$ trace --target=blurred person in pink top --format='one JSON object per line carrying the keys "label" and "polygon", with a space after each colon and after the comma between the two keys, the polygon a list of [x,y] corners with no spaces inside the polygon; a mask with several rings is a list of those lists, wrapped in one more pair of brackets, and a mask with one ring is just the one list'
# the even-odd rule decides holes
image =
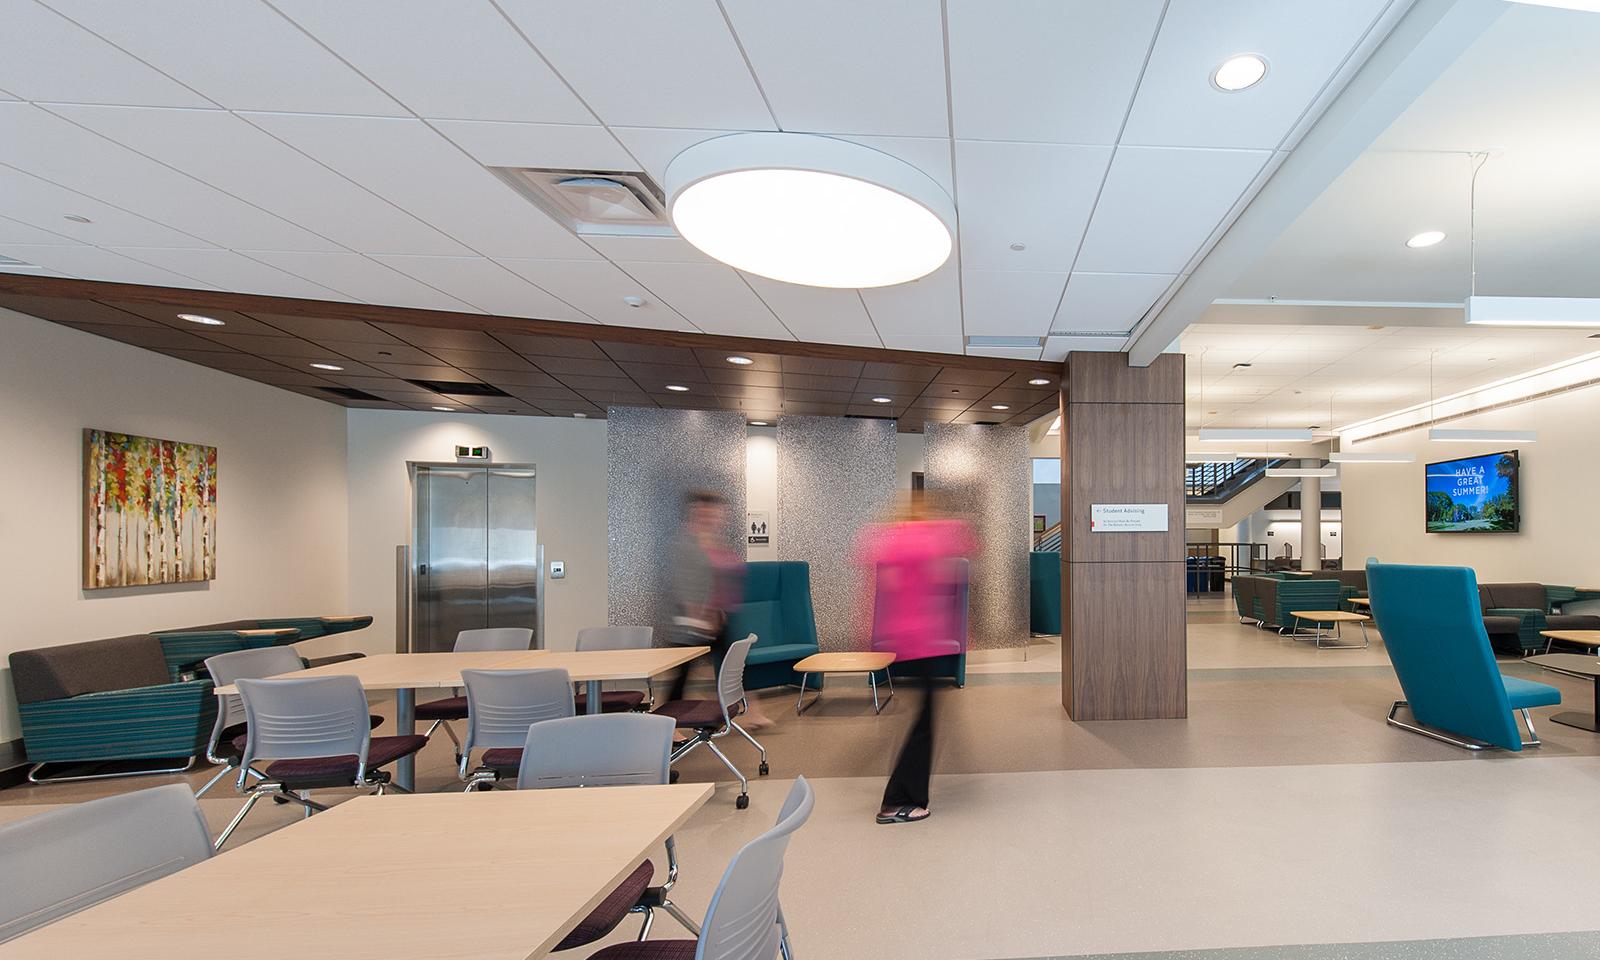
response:
{"label": "blurred person in pink top", "polygon": [[858,550],[858,560],[876,583],[874,597],[867,598],[872,649],[895,653],[900,672],[924,687],[919,710],[889,778],[876,819],[879,824],[914,822],[928,818],[937,683],[928,675],[928,658],[950,653],[958,629],[953,587],[957,559],[974,555],[977,546],[967,525],[958,519],[937,517],[929,507],[922,491],[914,491],[892,522],[865,529]]}

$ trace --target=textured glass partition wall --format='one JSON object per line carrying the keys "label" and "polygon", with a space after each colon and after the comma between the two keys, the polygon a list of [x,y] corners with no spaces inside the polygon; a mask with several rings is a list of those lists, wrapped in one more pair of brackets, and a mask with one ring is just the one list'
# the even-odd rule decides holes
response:
{"label": "textured glass partition wall", "polygon": [[896,456],[896,430],[893,420],[787,416],[778,419],[777,546],[781,560],[801,560],[810,563],[813,602],[821,649],[830,650],[852,649],[866,634],[853,623],[861,608],[863,592],[871,586],[852,560],[860,527],[882,519],[894,496]]}
{"label": "textured glass partition wall", "polygon": [[742,557],[746,554],[742,529],[746,504],[745,419],[739,412],[611,407],[608,412],[607,437],[609,619],[612,624],[662,625],[669,619],[667,559],[681,520],[684,495],[692,489],[708,489],[729,499],[728,547]]}
{"label": "textured glass partition wall", "polygon": [[928,489],[939,494],[943,503],[967,517],[983,550],[971,563],[970,648],[1024,647],[1027,643],[1029,623],[1030,490],[1032,467],[1026,428],[930,423],[925,426],[925,482]]}

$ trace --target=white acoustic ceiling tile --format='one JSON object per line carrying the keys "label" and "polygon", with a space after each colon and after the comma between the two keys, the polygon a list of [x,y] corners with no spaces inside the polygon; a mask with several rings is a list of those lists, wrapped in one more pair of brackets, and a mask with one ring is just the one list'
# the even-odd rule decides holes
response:
{"label": "white acoustic ceiling tile", "polygon": [[736,271],[718,262],[629,261],[617,263],[619,267],[702,331],[715,334],[790,340],[795,338]]}
{"label": "white acoustic ceiling tile", "polygon": [[1160,0],[952,0],[948,3],[950,75],[955,137],[969,139],[1022,140],[1062,143],[1113,144],[1132,98],[1164,4]]}
{"label": "white acoustic ceiling tile", "polygon": [[406,210],[475,251],[486,256],[590,258],[596,256],[589,247],[420,120],[255,113],[244,115],[253,123],[362,186]]}
{"label": "white acoustic ceiling tile", "polygon": [[597,123],[592,114],[489,0],[459,0],[445,4],[430,0],[273,0],[273,5],[421,117],[583,124]]}
{"label": "white acoustic ceiling tile", "polygon": [[857,292],[852,289],[838,289],[800,286],[749,275],[744,276],[756,293],[783,322],[796,338],[805,341],[873,346],[881,346],[881,341]]}
{"label": "white acoustic ceiling tile", "polygon": [[729,130],[647,127],[621,127],[613,126],[611,130],[658,184],[664,182],[666,168],[678,154],[689,147],[706,140],[729,135]]}
{"label": "white acoustic ceiling tile", "polygon": [[1271,151],[1128,147],[1118,147],[1077,262],[1075,269],[1096,272],[1179,273],[1235,204],[1271,157]]}
{"label": "white acoustic ceiling tile", "polygon": [[425,254],[462,254],[466,249],[438,231],[229,112],[217,110],[158,109],[88,106],[51,106],[53,111],[102,135],[341,244],[361,252],[404,251]]}
{"label": "white acoustic ceiling tile", "polygon": [[1080,331],[1130,331],[1177,277],[1172,274],[1132,274],[1075,272],[1070,276],[1052,326],[1052,333]]}
{"label": "white acoustic ceiling tile", "polygon": [[606,258],[618,263],[642,261],[690,263],[712,263],[711,259],[680,237],[675,236],[621,235],[585,235],[584,240]]}
{"label": "white acoustic ceiling tile", "polygon": [[375,259],[406,275],[429,285],[487,313],[543,319],[587,322],[590,318],[568,304],[558,299],[492,260],[474,257],[439,257],[396,255],[374,255]]}
{"label": "white acoustic ceiling tile", "polygon": [[211,285],[233,292],[263,295],[339,300],[348,299],[346,295],[228,250],[216,249],[183,249],[136,247],[113,248],[127,257],[201,280]]}
{"label": "white acoustic ceiling tile", "polygon": [[[675,330],[694,330],[693,326],[671,308],[612,264],[601,260],[576,261],[513,259],[501,259],[502,264],[524,278],[579,309],[593,319],[605,324]],[[638,297],[643,303],[635,308],[624,301],[624,297]]]}
{"label": "white acoustic ceiling tile", "polygon": [[209,101],[156,69],[41,4],[25,0],[8,0],[3,6],[4,29],[0,29],[0,82],[19,99],[50,101],[98,102],[137,105],[206,106]]}
{"label": "white acoustic ceiling tile", "polygon": [[1069,352],[1120,352],[1126,342],[1126,338],[1116,337],[1051,337],[1046,340],[1041,359],[1051,362],[1063,361]]}
{"label": "white acoustic ceiling tile", "polygon": [[[75,241],[101,245],[161,246],[201,246],[204,242],[197,238],[14,169],[0,166],[0,214],[64,235]],[[65,219],[69,215],[89,219],[87,224]]]}
{"label": "white acoustic ceiling tile", "polygon": [[962,332],[961,298],[957,269],[953,259],[936,271],[914,282],[861,290],[861,296],[879,334],[887,346],[891,337],[945,335],[959,338]]}
{"label": "white acoustic ceiling tile", "polygon": [[65,275],[80,279],[200,289],[211,288],[210,284],[181,274],[127,258],[115,252],[91,246],[0,244],[0,255],[38,265]]}
{"label": "white acoustic ceiling tile", "polygon": [[609,131],[600,126],[441,120],[429,124],[481,163],[488,166],[548,168],[615,172],[638,170],[638,164]]}
{"label": "white acoustic ceiling tile", "polygon": [[954,194],[952,167],[951,142],[944,138],[934,138],[848,135],[837,138],[861,144],[895,157],[911,165],[935,181],[948,193]]}
{"label": "white acoustic ceiling tile", "polygon": [[337,244],[195,180],[32,105],[0,103],[0,163],[4,163],[218,245],[237,249],[246,247],[291,250],[337,250]]}
{"label": "white acoustic ceiling tile", "polygon": [[[970,269],[1067,271],[1076,255],[1112,155],[1112,147],[984,141],[956,141],[962,265]],[[1010,249],[1015,242],[1025,245],[1024,251]]]}
{"label": "white acoustic ceiling tile", "polygon": [[959,334],[920,335],[916,334],[900,334],[884,333],[882,339],[885,347],[892,349],[939,353],[962,354],[964,350],[964,338]]}
{"label": "white acoustic ceiling tile", "polygon": [[725,0],[723,7],[783,130],[935,137],[948,135],[943,33],[940,5],[932,2],[864,3],[854,0],[810,0],[804,4],[773,3],[768,0]]}
{"label": "white acoustic ceiling tile", "polygon": [[676,0],[670,3],[636,0],[607,5],[602,15],[592,5],[551,0],[501,0],[500,6],[606,125],[705,127],[729,130],[773,129],[773,119],[715,0]]}
{"label": "white acoustic ceiling tile", "polygon": [[249,256],[366,302],[392,306],[475,312],[471,306],[371,259],[354,253],[314,253],[271,251],[241,251]]}
{"label": "white acoustic ceiling tile", "polygon": [[15,243],[57,245],[74,245],[80,242],[68,236],[52,232],[0,215],[0,242]]}
{"label": "white acoustic ceiling tile", "polygon": [[[1169,5],[1121,141],[1128,144],[1276,148],[1371,26],[1391,0],[1342,0],[1336,3],[1275,0],[1174,0]],[[1258,84],[1240,91],[1225,92],[1210,84],[1210,75],[1226,58],[1243,53],[1260,54],[1269,64],[1268,74]]]}
{"label": "white acoustic ceiling tile", "polygon": [[378,115],[405,115],[404,108],[261,0],[164,0],[157,9],[142,3],[107,3],[100,0],[47,0],[50,6],[119,47],[225,107],[243,110],[275,110]]}
{"label": "white acoustic ceiling tile", "polygon": [[988,271],[964,269],[962,276],[964,330],[966,336],[1015,336],[1044,337],[1048,332],[1067,277],[1065,272]]}

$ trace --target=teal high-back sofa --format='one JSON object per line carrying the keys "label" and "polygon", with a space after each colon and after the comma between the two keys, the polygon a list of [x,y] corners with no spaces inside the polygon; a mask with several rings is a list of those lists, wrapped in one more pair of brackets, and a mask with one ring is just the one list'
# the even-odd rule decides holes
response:
{"label": "teal high-back sofa", "polygon": [[[803,561],[756,561],[747,563],[743,603],[729,614],[727,636],[738,640],[754,633],[758,639],[747,656],[744,685],[748,689],[760,689],[801,682],[793,667],[796,662],[818,652],[819,644],[811,593],[809,564]],[[815,689],[821,687],[821,674],[812,674],[807,687]]]}
{"label": "teal high-back sofa", "polygon": [[1030,633],[1047,635],[1059,635],[1061,631],[1062,608],[1061,585],[1061,555],[1059,551],[1031,551],[1030,556]]}
{"label": "teal high-back sofa", "polygon": [[[1474,751],[1494,746],[1513,751],[1539,743],[1536,736],[1523,742],[1512,712],[1520,710],[1533,736],[1529,707],[1559,704],[1560,692],[1550,685],[1500,674],[1481,615],[1478,586],[1471,568],[1371,563],[1368,572],[1372,613],[1405,696],[1390,709],[1389,724]],[[1397,712],[1408,705],[1415,724],[1397,718]]]}
{"label": "teal high-back sofa", "polygon": [[[1264,628],[1276,628],[1283,632],[1293,629],[1296,623],[1291,611],[1322,610],[1331,611],[1343,609],[1342,585],[1338,580],[1303,577],[1288,577],[1269,574],[1249,577],[1235,576],[1233,583],[1237,603],[1249,598],[1250,608],[1248,617],[1241,604],[1240,619],[1253,619]],[[1301,620],[1300,627],[1307,628],[1313,626],[1312,622]]]}

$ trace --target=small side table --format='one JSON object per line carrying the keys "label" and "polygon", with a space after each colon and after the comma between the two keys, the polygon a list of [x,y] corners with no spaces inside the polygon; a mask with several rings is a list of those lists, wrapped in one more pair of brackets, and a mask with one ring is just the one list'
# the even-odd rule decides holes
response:
{"label": "small side table", "polygon": [[1593,648],[1600,648],[1600,630],[1546,630],[1539,633],[1547,639],[1545,654],[1550,654],[1552,645],[1555,640]]}
{"label": "small side table", "polygon": [[[811,655],[797,662],[792,669],[803,674],[796,706],[796,714],[800,715],[821,697],[820,691],[807,701],[805,697],[808,675],[813,672],[824,675],[833,674],[864,673],[868,676],[871,688],[875,713],[881,713],[882,708],[893,696],[892,676],[888,674],[888,667],[895,661],[895,654],[891,652],[864,651],[860,652],[824,652]],[[883,672],[888,683],[889,695],[880,703],[878,693],[877,676],[879,672]]]}
{"label": "small side table", "polygon": [[[1596,725],[1600,717],[1600,658],[1585,654],[1543,654],[1526,658],[1524,662],[1536,665],[1548,670],[1570,676],[1590,679],[1594,685],[1594,713],[1587,715],[1576,712],[1565,712],[1551,716],[1552,721],[1568,726],[1593,732],[1600,733],[1600,725]],[[1544,633],[1564,633],[1569,631],[1552,631]]]}
{"label": "small side table", "polygon": [[[1370,646],[1370,640],[1365,629],[1365,624],[1370,618],[1361,614],[1335,610],[1311,610],[1307,611],[1289,611],[1295,619],[1293,630],[1295,636],[1301,636],[1300,620],[1308,620],[1316,625],[1315,633],[1311,635],[1319,649],[1364,649]],[[1342,642],[1342,626],[1343,622],[1354,622],[1360,625],[1363,639],[1361,644],[1346,644]],[[1334,633],[1328,634],[1323,631],[1322,623],[1334,623]],[[1333,641],[1328,643],[1323,640]]]}
{"label": "small side table", "polygon": [[1351,605],[1365,610],[1370,611],[1371,603],[1370,598],[1366,597],[1351,597],[1346,601]]}

